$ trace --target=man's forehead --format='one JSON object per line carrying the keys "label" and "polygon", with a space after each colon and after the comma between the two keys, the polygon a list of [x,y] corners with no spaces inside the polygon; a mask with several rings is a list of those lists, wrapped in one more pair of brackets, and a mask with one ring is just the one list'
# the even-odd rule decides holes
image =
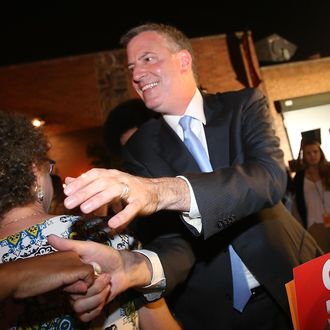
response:
{"label": "man's forehead", "polygon": [[155,42],[160,43],[165,42],[167,41],[166,36],[156,31],[145,31],[141,32],[132,38],[129,42],[127,46],[129,47],[130,45],[143,42],[144,40],[148,40],[148,42]]}
{"label": "man's forehead", "polygon": [[165,50],[169,50],[169,45],[167,39],[163,36],[153,31],[147,31],[141,33],[133,38],[127,45],[127,55],[137,56],[142,56],[142,54],[152,53],[156,53]]}

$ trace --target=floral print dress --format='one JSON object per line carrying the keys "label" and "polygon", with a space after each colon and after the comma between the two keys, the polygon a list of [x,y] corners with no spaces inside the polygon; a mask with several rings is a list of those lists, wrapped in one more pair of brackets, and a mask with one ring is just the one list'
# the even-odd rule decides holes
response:
{"label": "floral print dress", "polygon": [[[60,330],[79,329],[91,329],[138,330],[138,318],[132,301],[119,299],[107,305],[102,314],[95,320],[89,323],[83,323],[79,321],[72,310],[67,298],[66,293],[60,290],[56,290],[36,297],[22,300],[9,300],[4,303],[0,304],[0,329],[22,329],[37,330],[56,329]],[[47,236],[51,234],[66,238],[73,238],[76,234],[73,230],[73,224],[79,220],[80,216],[66,215],[61,215],[48,219],[41,223],[34,225],[29,228],[0,240],[0,262],[3,263],[25,258],[52,253],[56,250],[47,243]],[[134,247],[136,243],[132,237],[128,235],[116,235],[107,239],[106,244],[117,249],[130,249]]]}

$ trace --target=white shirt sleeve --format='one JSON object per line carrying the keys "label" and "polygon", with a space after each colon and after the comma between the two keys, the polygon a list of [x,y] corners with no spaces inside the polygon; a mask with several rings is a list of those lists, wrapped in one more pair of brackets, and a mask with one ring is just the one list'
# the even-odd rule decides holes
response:
{"label": "white shirt sleeve", "polygon": [[190,225],[194,227],[199,232],[197,233],[201,233],[202,229],[202,224],[201,217],[196,200],[193,190],[190,183],[186,177],[182,176],[177,176],[182,179],[185,180],[188,185],[190,194],[190,211],[188,212],[182,212],[182,216],[185,221]]}
{"label": "white shirt sleeve", "polygon": [[[163,268],[159,258],[157,254],[148,250],[140,249],[138,250],[133,250],[133,252],[141,253],[147,257],[151,263],[153,272],[152,277],[151,283],[147,286],[143,288],[154,288],[159,287],[159,283],[165,283],[165,276]],[[189,188],[191,204],[190,202],[190,212],[182,212],[183,219],[190,225],[196,228],[199,234],[202,230],[202,225],[200,213],[198,207],[194,193],[190,183],[187,178],[181,176],[177,176],[187,182]]]}
{"label": "white shirt sleeve", "polygon": [[[140,250],[132,250],[132,252],[139,253],[140,253],[146,256],[149,260],[152,266],[152,270],[153,270],[151,282],[148,286],[142,287],[145,288],[160,288],[164,289],[166,285],[165,276],[163,268],[159,258],[157,254],[151,251],[142,249],[138,249]],[[160,287],[160,283],[162,287]]]}

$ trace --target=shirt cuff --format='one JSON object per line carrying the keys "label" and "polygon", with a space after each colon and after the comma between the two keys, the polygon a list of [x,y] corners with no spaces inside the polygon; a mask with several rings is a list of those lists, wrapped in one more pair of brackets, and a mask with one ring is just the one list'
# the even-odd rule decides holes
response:
{"label": "shirt cuff", "polygon": [[182,212],[182,216],[184,220],[185,221],[190,225],[194,227],[198,232],[199,233],[201,233],[202,229],[202,224],[201,217],[193,190],[191,185],[187,178],[183,176],[176,176],[184,180],[187,184],[189,189],[190,197],[190,211],[188,212]]}
{"label": "shirt cuff", "polygon": [[142,289],[153,289],[151,288],[160,289],[164,289],[166,285],[165,276],[164,271],[162,265],[158,256],[155,252],[148,250],[142,249],[138,249],[140,250],[132,250],[132,252],[140,253],[147,257],[149,260],[151,264],[152,268],[152,276],[151,283],[148,285],[143,287]]}
{"label": "shirt cuff", "polygon": [[152,302],[157,300],[161,298],[165,290],[166,286],[166,281],[162,265],[157,254],[151,251],[147,250],[139,249],[141,250],[133,250],[131,252],[140,253],[146,256],[149,260],[152,266],[152,279],[150,284],[139,289],[143,296],[145,302]]}

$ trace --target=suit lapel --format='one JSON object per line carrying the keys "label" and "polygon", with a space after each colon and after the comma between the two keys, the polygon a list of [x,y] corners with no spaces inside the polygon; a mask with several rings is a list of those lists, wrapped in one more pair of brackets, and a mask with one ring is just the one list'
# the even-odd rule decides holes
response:
{"label": "suit lapel", "polygon": [[[224,167],[228,167],[229,163],[229,128],[227,124],[226,126],[225,119],[224,106],[220,103],[215,95],[204,96],[204,108],[206,119],[205,133],[207,142],[210,159],[213,169]],[[230,111],[230,109],[226,109],[226,111]]]}
{"label": "suit lapel", "polygon": [[161,124],[158,139],[159,151],[158,151],[161,156],[168,164],[171,167],[178,173],[197,172],[201,172],[195,160],[188,150],[184,144],[177,135],[161,117]]}
{"label": "suit lapel", "polygon": [[[225,125],[224,107],[217,99],[215,95],[209,95],[204,98],[204,108],[206,119],[205,133],[211,162],[213,169],[229,166],[229,130],[228,125]],[[200,172],[199,166],[184,144],[173,130],[168,125],[163,118],[160,118],[160,127],[157,146],[160,148],[157,151],[163,159],[172,169],[173,167],[175,173],[193,173]]]}

